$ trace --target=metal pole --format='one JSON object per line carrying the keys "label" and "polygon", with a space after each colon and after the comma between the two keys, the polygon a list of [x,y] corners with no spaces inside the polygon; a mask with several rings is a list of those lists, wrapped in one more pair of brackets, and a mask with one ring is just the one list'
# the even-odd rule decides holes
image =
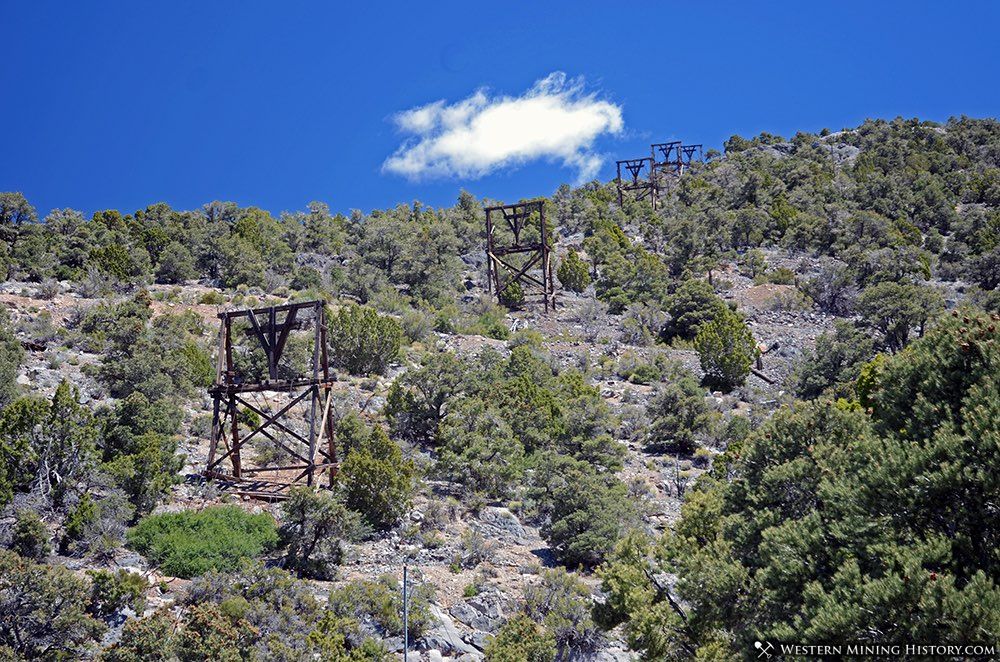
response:
{"label": "metal pole", "polygon": [[404,637],[404,662],[408,662],[408,577],[408,567],[404,564],[403,575],[403,603]]}

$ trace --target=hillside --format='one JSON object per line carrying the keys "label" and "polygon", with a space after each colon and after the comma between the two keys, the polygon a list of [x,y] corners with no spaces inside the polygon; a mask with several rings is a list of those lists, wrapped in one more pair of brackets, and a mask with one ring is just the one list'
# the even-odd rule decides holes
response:
{"label": "hillside", "polygon": [[[182,659],[389,659],[403,651],[400,586],[404,564],[414,585],[410,643],[423,659],[750,659],[754,639],[995,642],[1000,632],[999,485],[992,469],[1000,459],[1000,121],[959,118],[942,125],[914,120],[875,121],[837,132],[732,139],[673,181],[656,210],[645,200],[619,203],[614,181],[560,188],[545,202],[558,275],[554,311],[546,314],[532,297],[501,307],[487,291],[483,206],[499,203],[463,191],[452,208],[432,209],[416,203],[383,210],[334,212],[323,202],[280,215],[219,201],[185,212],[158,203],[136,212],[54,210],[42,218],[19,193],[0,193],[0,546],[0,621],[0,652],[15,658],[147,659],[160,645]],[[333,491],[303,490],[282,501],[256,501],[201,475],[208,461],[220,312],[312,300],[327,302],[335,380],[331,408],[342,467]],[[59,613],[41,622],[17,605],[28,599]],[[247,456],[260,460],[273,451],[259,435]],[[260,418],[244,408],[238,424],[250,431]],[[294,366],[308,361],[303,348],[290,344]],[[258,370],[260,357],[248,351],[237,359]],[[858,614],[884,613],[890,614],[873,626]]]}

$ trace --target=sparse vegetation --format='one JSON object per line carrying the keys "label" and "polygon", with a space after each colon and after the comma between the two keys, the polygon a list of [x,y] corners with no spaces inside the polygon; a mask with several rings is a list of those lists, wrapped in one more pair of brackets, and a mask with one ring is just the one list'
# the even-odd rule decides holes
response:
{"label": "sparse vegetation", "polygon": [[[996,464],[1000,205],[1000,122],[959,118],[940,125],[913,120],[871,121],[843,132],[733,138],[670,185],[654,211],[646,198],[619,201],[613,182],[560,187],[546,202],[560,289],[555,312],[542,316],[530,291],[513,282],[499,301],[483,288],[482,202],[465,191],[451,208],[414,204],[342,216],[319,203],[282,215],[219,201],[185,212],[160,203],[132,212],[54,210],[41,220],[22,194],[0,193],[0,276],[6,281],[0,323],[0,511],[0,651],[4,659],[392,659],[403,631],[400,578],[380,575],[407,562],[415,579],[409,634],[455,658],[473,644],[491,660],[570,660],[598,652],[623,633],[630,648],[649,659],[733,659],[759,641],[848,641],[993,641],[1000,630]],[[212,411],[203,391],[216,377],[216,310],[313,299],[328,303],[329,357],[338,370],[331,407],[339,466],[332,484],[292,489],[281,504],[233,503],[218,484],[180,475],[203,467]],[[186,590],[117,569],[125,542],[156,572],[194,579]],[[279,375],[282,380],[312,364],[312,350],[291,337]],[[463,641],[434,622],[431,577],[452,572],[438,591]],[[262,353],[236,350],[239,379],[264,378]],[[291,459],[294,454],[258,432],[246,451]],[[277,410],[265,401],[257,412],[238,404],[237,426],[252,428]],[[139,618],[146,597],[168,605]],[[97,651],[106,627],[113,646]]]}

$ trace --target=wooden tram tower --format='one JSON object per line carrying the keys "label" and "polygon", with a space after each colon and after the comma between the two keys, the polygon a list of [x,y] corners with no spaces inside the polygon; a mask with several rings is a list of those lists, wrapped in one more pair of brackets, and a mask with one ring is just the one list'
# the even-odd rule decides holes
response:
{"label": "wooden tram tower", "polygon": [[[333,383],[329,368],[325,304],[321,300],[260,308],[221,312],[216,377],[209,391],[213,399],[213,416],[208,461],[204,473],[205,477],[233,484],[238,493],[258,498],[283,499],[289,487],[297,484],[314,485],[325,481],[331,487],[339,468],[330,409]],[[301,340],[300,347],[307,345],[311,359],[304,371],[290,367],[286,360],[289,340],[294,336]],[[250,441],[257,441],[256,453],[244,453]],[[266,461],[259,461],[261,447],[267,447]],[[268,393],[280,402],[273,407],[268,400]],[[237,351],[246,361],[238,361]],[[255,369],[246,367],[255,361]]]}
{"label": "wooden tram tower", "polygon": [[[544,200],[526,202],[485,208],[486,220],[486,234],[487,282],[488,290],[496,295],[501,302],[503,293],[512,283],[517,282],[541,294],[546,312],[555,307],[551,240],[549,235],[545,217]],[[501,240],[497,235],[497,230],[504,226],[509,230],[510,238]],[[520,266],[512,264],[511,256],[522,256],[524,261]],[[538,236],[536,241],[533,232],[526,232],[529,228],[537,230]]]}
{"label": "wooden tram tower", "polygon": [[680,177],[689,168],[695,160],[701,160],[702,152],[702,144],[684,145],[681,140],[650,144],[650,157],[620,160],[616,161],[617,169],[616,184],[620,206],[624,204],[625,197],[632,194],[637,201],[648,198],[653,209],[657,208],[662,193],[668,189],[670,180]]}

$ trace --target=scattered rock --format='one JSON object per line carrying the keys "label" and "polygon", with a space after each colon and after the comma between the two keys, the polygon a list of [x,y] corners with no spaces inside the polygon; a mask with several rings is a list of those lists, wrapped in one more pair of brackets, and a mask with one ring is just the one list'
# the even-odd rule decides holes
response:
{"label": "scattered rock", "polygon": [[488,535],[492,534],[496,537],[508,539],[522,540],[526,536],[525,531],[519,520],[509,509],[500,507],[487,507],[482,510],[479,516],[479,528],[483,533]]}

